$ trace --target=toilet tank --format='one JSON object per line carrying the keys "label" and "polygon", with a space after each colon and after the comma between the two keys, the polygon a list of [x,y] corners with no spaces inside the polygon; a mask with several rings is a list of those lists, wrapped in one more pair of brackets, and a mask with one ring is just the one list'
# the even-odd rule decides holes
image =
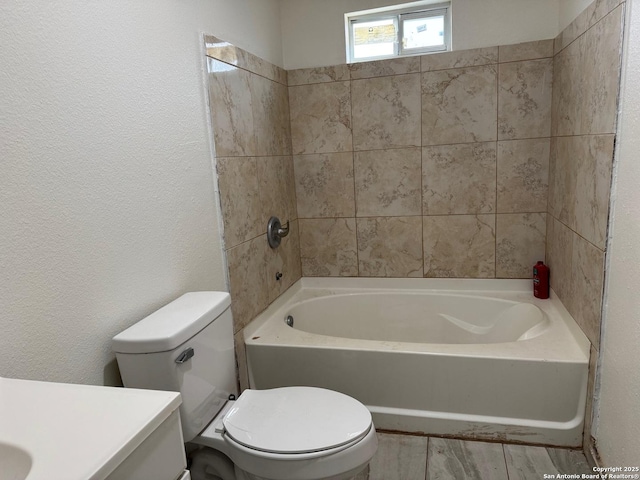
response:
{"label": "toilet tank", "polygon": [[114,337],[112,345],[125,387],[158,390],[177,391],[181,393],[182,401],[180,413],[185,443],[190,441],[206,427],[224,405],[230,395],[237,395],[232,316],[230,308],[230,295],[225,292],[191,292],[180,297]]}

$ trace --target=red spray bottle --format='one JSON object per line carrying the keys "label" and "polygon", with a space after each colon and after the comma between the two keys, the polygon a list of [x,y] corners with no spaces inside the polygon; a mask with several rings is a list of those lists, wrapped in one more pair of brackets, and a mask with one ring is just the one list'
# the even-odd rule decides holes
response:
{"label": "red spray bottle", "polygon": [[536,265],[533,268],[533,293],[535,297],[542,299],[549,299],[549,267],[545,265],[543,261],[538,261]]}

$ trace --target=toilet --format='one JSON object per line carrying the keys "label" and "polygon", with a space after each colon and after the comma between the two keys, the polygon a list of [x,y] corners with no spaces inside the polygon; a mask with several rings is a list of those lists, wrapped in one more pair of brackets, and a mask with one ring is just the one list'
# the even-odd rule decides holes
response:
{"label": "toilet", "polygon": [[238,397],[235,367],[233,328],[229,294],[224,292],[192,292],[184,295],[114,337],[113,346],[125,387],[177,391],[181,392],[182,402],[180,413],[184,440],[191,454],[191,478],[196,480],[346,480],[356,475],[368,465],[377,448],[377,441],[370,413],[364,405],[347,395],[326,389],[302,386],[283,387],[265,390],[246,390]]}

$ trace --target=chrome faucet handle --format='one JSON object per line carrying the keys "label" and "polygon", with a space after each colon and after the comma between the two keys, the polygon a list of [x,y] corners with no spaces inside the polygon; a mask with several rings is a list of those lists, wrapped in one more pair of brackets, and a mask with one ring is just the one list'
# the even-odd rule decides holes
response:
{"label": "chrome faucet handle", "polygon": [[289,221],[283,226],[280,221],[280,219],[274,216],[269,219],[267,227],[267,237],[269,245],[273,249],[277,248],[281,244],[281,239],[289,234]]}

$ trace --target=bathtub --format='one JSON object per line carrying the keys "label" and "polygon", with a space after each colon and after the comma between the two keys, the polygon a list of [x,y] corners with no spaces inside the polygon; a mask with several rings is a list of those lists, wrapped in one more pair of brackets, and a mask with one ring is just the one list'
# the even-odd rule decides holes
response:
{"label": "bathtub", "polygon": [[296,385],[319,386],[339,391],[357,398],[371,410],[377,429],[476,439],[576,447],[581,446],[589,359],[589,342],[555,295],[547,300],[535,299],[531,292],[531,282],[522,280],[308,278],[302,278],[244,329],[249,386],[259,389]]}

